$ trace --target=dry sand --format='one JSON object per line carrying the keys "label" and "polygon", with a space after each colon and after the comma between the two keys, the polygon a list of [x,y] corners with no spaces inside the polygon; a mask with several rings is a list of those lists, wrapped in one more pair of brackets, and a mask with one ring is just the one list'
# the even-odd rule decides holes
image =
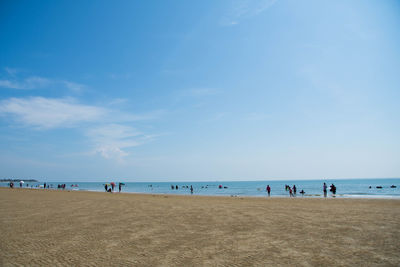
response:
{"label": "dry sand", "polygon": [[85,192],[66,192],[47,190],[11,189],[0,188],[0,266],[26,265],[39,266],[274,266],[278,265],[297,266],[400,266],[400,200],[329,199],[249,198],[149,195]]}

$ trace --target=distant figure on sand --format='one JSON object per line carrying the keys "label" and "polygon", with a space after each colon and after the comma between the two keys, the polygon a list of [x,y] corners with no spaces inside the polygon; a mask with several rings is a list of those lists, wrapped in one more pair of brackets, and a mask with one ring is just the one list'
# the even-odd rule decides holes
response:
{"label": "distant figure on sand", "polygon": [[326,183],[324,183],[323,188],[324,197],[326,198],[327,196],[327,187]]}
{"label": "distant figure on sand", "polygon": [[293,191],[294,195],[296,195],[297,189],[295,185],[293,185]]}
{"label": "distant figure on sand", "polygon": [[119,183],[119,192],[121,192],[122,185],[123,184]]}
{"label": "distant figure on sand", "polygon": [[270,196],[271,189],[269,185],[268,184],[266,188],[268,195],[269,198]]}
{"label": "distant figure on sand", "polygon": [[191,184],[190,189],[192,195],[193,193],[193,188]]}

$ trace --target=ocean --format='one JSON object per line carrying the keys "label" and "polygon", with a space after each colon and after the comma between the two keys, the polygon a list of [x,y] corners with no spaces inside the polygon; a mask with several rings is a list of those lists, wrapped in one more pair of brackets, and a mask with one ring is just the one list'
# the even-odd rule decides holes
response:
{"label": "ocean", "polygon": [[[285,190],[285,185],[291,186],[296,185],[297,191],[297,197],[323,197],[323,192],[322,188],[324,181],[328,186],[328,197],[333,196],[329,191],[329,187],[332,183],[337,187],[336,197],[347,198],[400,198],[400,178],[389,179],[383,178],[375,179],[347,179],[325,180],[288,180],[252,181],[221,181],[199,182],[124,182],[125,186],[122,186],[122,192],[128,193],[167,194],[190,195],[190,186],[193,186],[193,195],[216,196],[238,196],[261,197],[266,197],[266,186],[270,184],[272,197],[289,197],[289,192]],[[93,191],[104,192],[104,186],[105,182],[67,182],[58,181],[54,182],[46,182],[53,190],[57,190],[57,184],[66,184],[66,190]],[[36,183],[25,182],[22,187],[36,188],[40,188],[44,182]],[[114,191],[118,191],[118,180],[113,180],[108,182],[115,182],[117,185]],[[2,182],[0,186],[7,187],[8,183]],[[19,183],[14,183],[16,188],[20,187]],[[304,190],[304,195],[299,194],[300,190]]]}

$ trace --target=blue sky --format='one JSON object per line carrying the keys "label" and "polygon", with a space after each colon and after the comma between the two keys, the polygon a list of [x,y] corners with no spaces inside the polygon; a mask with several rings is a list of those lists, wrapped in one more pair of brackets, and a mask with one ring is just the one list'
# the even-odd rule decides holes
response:
{"label": "blue sky", "polygon": [[43,180],[102,181],[110,178],[128,181],[244,180],[400,177],[400,1],[296,1],[292,0],[238,1],[177,1],[0,1],[0,177],[35,178]]}

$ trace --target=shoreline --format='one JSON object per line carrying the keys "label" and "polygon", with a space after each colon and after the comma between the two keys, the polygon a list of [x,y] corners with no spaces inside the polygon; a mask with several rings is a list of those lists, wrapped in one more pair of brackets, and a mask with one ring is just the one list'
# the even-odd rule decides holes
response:
{"label": "shoreline", "polygon": [[400,200],[400,196],[371,195],[348,195],[338,194],[334,197],[330,195],[326,198],[321,195],[320,196],[312,195],[303,195],[305,196],[298,195],[295,197],[286,196],[282,195],[271,195],[270,197],[266,196],[254,195],[223,195],[189,194],[177,194],[167,193],[133,192],[125,192],[123,191],[119,192],[115,191],[111,193],[99,190],[73,189],[65,189],[65,190],[54,188],[45,189],[43,188],[20,188],[16,187],[12,189],[5,187],[0,187],[0,189],[21,190],[41,190],[54,192],[91,192],[95,193],[118,194],[123,194],[144,195],[177,196],[200,197],[216,197],[239,198],[247,198],[264,199],[262,198],[271,199],[277,198],[288,199],[352,199],[383,200]]}
{"label": "shoreline", "polygon": [[[323,180],[306,181],[302,182],[296,181],[257,181],[239,182],[235,181],[219,182],[197,182],[192,184],[191,182],[181,182],[177,183],[169,182],[161,182],[157,183],[147,182],[126,182],[122,188],[122,192],[151,194],[172,195],[190,195],[190,186],[193,185],[194,195],[217,196],[235,196],[240,197],[244,196],[248,197],[267,197],[266,187],[268,184],[272,188],[271,197],[289,197],[289,191],[285,190],[288,184],[297,186],[297,197],[312,198],[324,198],[322,190]],[[363,180],[352,180],[332,181],[338,189],[336,193],[336,198],[351,198],[390,199],[400,199],[400,179],[377,179]],[[50,189],[57,190],[58,185],[62,184],[66,185],[65,189],[77,191],[89,191],[104,192],[105,184],[100,182],[46,182]],[[44,182],[42,183],[29,183],[29,187],[34,188],[39,187],[43,188]],[[1,187],[7,187],[6,183],[0,184]],[[305,192],[304,197],[299,193],[304,190]],[[15,184],[14,188],[19,188],[19,184]],[[328,192],[328,197],[331,197],[331,192]],[[117,185],[116,191],[118,191],[118,182]],[[172,186],[177,187],[172,190]],[[331,183],[327,181],[328,185]],[[219,186],[223,187],[221,190]]]}

